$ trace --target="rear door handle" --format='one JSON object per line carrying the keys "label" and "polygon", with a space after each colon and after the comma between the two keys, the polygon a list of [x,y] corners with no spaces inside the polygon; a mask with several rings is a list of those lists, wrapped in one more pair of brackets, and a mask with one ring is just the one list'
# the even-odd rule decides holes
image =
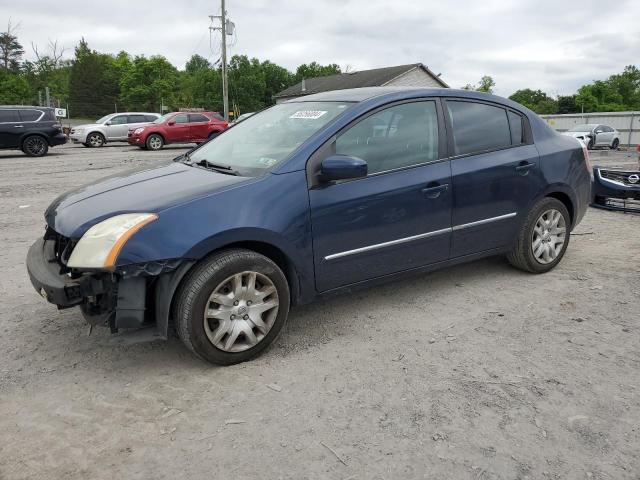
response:
{"label": "rear door handle", "polygon": [[443,185],[438,185],[424,188],[420,191],[423,193],[429,198],[433,199],[439,197],[441,193],[447,190],[448,190],[448,184],[441,184]]}
{"label": "rear door handle", "polygon": [[24,128],[24,126],[22,125],[14,125],[14,128]]}
{"label": "rear door handle", "polygon": [[535,163],[524,163],[515,167],[515,170],[522,175],[526,175],[529,171],[531,168],[535,167]]}

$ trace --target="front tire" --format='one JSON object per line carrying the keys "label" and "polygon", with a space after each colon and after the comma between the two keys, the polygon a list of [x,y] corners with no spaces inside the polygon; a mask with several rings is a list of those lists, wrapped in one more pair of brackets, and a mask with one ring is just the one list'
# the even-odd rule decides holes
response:
{"label": "front tire", "polygon": [[569,243],[571,222],[568,211],[564,204],[555,198],[547,197],[540,200],[531,210],[522,225],[512,251],[507,256],[510,263],[517,268],[532,273],[545,273],[553,269],[562,259]]}
{"label": "front tire", "polygon": [[30,135],[23,140],[22,146],[22,150],[27,156],[32,157],[40,157],[46,155],[48,151],[49,146],[46,140],[42,137],[38,135]]}
{"label": "front tire", "polygon": [[101,133],[97,132],[92,132],[87,136],[87,140],[86,145],[93,148],[99,148],[105,145],[105,138]]}
{"label": "front tire", "polygon": [[162,149],[164,145],[164,142],[163,137],[157,134],[151,134],[146,140],[145,144],[147,149],[150,150],[156,151]]}
{"label": "front tire", "polygon": [[610,148],[612,149],[610,150],[617,150],[619,146],[619,139],[615,138],[617,139],[614,139]]}
{"label": "front tire", "polygon": [[199,357],[209,362],[220,365],[231,365],[249,360],[257,356],[275,340],[285,324],[288,316],[290,297],[289,287],[285,276],[279,267],[268,258],[253,251],[244,249],[234,249],[216,253],[195,266],[183,281],[177,294],[173,312],[178,334],[187,347]]}

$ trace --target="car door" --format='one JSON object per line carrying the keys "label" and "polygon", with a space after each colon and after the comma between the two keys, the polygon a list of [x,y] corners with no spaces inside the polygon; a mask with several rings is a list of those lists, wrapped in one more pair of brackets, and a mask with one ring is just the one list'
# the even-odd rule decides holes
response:
{"label": "car door", "polygon": [[538,153],[533,143],[528,122],[525,116],[499,105],[463,99],[448,99],[445,106],[449,145],[452,156],[451,161],[453,192],[452,225],[452,258],[485,251],[510,245],[515,238],[518,226],[536,192],[534,186],[539,178]]}
{"label": "car door", "polygon": [[107,136],[107,140],[117,141],[122,140],[126,140],[128,132],[128,115],[116,115],[109,120],[105,124],[105,129]]}
{"label": "car door", "polygon": [[127,132],[130,130],[135,129],[140,126],[148,124],[147,116],[140,114],[129,114],[127,120]]}
{"label": "car door", "polygon": [[332,153],[359,157],[367,162],[369,174],[363,178],[329,184],[312,185],[309,194],[317,290],[324,291],[445,260],[449,257],[451,212],[450,165],[447,159],[441,107],[438,100],[426,100],[402,103],[380,109],[350,125],[310,160],[308,169],[316,169],[323,158]]}
{"label": "car door", "polygon": [[172,119],[167,122],[166,135],[166,140],[169,142],[190,142],[191,140],[189,118],[189,114],[183,113],[185,114],[176,114]]}
{"label": "car door", "polygon": [[0,147],[5,148],[15,148],[20,146],[20,140],[25,128],[19,116],[18,110],[14,109],[0,109]]}
{"label": "car door", "polygon": [[208,117],[203,114],[189,114],[190,132],[191,140],[197,142],[202,142],[208,140],[209,129],[209,125],[210,121]]}

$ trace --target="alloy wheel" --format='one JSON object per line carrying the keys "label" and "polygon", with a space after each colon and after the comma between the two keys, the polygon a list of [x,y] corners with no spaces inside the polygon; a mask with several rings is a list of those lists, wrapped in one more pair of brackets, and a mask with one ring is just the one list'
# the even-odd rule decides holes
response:
{"label": "alloy wheel", "polygon": [[553,262],[562,251],[566,240],[566,224],[565,219],[561,212],[555,209],[549,209],[542,213],[535,224],[532,234],[531,247],[534,257],[540,264],[548,264]]}
{"label": "alloy wheel", "polygon": [[240,352],[250,349],[262,341],[271,329],[278,315],[279,303],[277,290],[273,282],[266,276],[260,273],[251,271],[245,271],[229,277],[218,285],[210,296],[206,305],[204,315],[204,330],[210,342],[217,348],[226,352]]}
{"label": "alloy wheel", "polygon": [[44,154],[46,150],[47,146],[45,140],[38,136],[33,136],[26,139],[25,143],[23,148],[26,150],[29,155],[35,156],[39,156]]}
{"label": "alloy wheel", "polygon": [[152,136],[149,140],[149,147],[153,150],[157,150],[161,148],[162,146],[162,140],[157,136]]}
{"label": "alloy wheel", "polygon": [[100,147],[103,145],[104,141],[102,135],[96,133],[90,135],[88,141],[89,139],[89,144],[93,147]]}

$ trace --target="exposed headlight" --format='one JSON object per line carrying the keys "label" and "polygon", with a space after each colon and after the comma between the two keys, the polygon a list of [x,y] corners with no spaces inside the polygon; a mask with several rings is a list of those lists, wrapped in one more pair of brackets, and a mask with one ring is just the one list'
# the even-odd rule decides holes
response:
{"label": "exposed headlight", "polygon": [[75,247],[67,263],[67,267],[78,268],[113,268],[119,253],[130,237],[147,224],[156,220],[158,215],[150,213],[128,213],[114,216],[91,227],[81,238]]}
{"label": "exposed headlight", "polygon": [[84,128],[81,128],[75,127],[72,131],[79,133],[83,132],[84,130]]}
{"label": "exposed headlight", "polygon": [[143,132],[144,131],[144,127],[139,127],[141,128],[138,128],[134,130],[134,134],[139,134]]}

